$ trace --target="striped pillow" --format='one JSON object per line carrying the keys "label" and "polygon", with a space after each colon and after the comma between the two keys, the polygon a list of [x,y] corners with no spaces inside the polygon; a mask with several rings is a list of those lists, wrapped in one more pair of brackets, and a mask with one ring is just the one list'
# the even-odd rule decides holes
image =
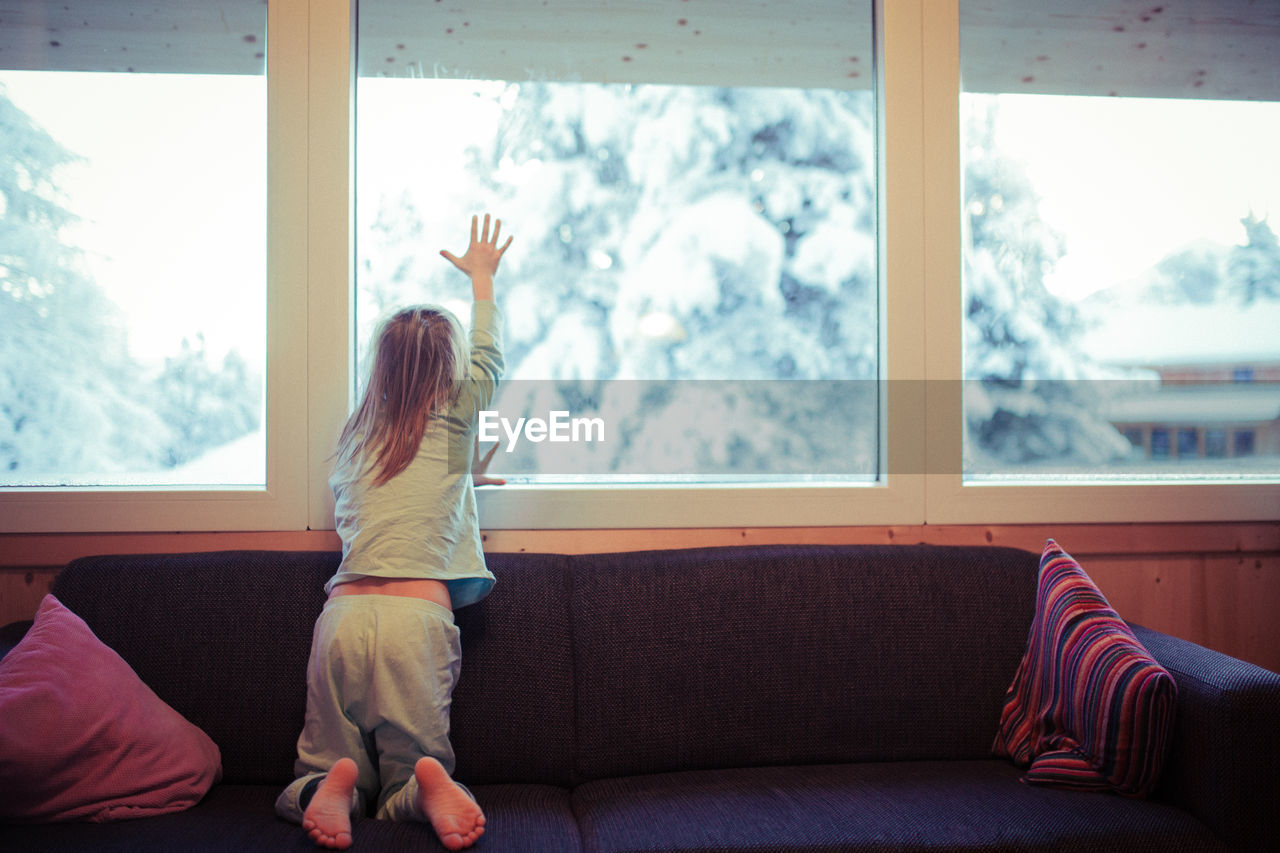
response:
{"label": "striped pillow", "polygon": [[1024,655],[1006,696],[993,752],[1027,769],[1022,782],[1083,790],[1108,790],[1135,797],[1147,796],[1159,777],[1172,730],[1177,689],[1172,676],[1152,658],[1075,560],[1052,540],[1048,540],[1041,559],[1036,609]]}

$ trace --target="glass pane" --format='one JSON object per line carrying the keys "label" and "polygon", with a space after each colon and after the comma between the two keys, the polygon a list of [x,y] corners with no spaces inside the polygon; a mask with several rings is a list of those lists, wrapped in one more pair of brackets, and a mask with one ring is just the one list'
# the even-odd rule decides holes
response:
{"label": "glass pane", "polygon": [[[1274,61],[1274,8],[1233,3],[1234,14],[1224,17],[1219,3],[1197,2],[1157,8],[1130,3],[962,2],[962,124],[966,413],[965,478],[975,481],[1273,480],[1280,477],[1280,247],[1271,214],[1280,211],[1280,74]],[[1224,40],[1240,45],[1223,58]]]}
{"label": "glass pane", "polygon": [[0,486],[264,486],[264,426],[266,170],[265,3],[241,3],[206,9],[172,0],[132,10],[124,3],[26,3],[4,19],[0,71],[0,203],[6,227],[0,233],[0,401]]}
{"label": "glass pane", "polygon": [[499,274],[498,299],[504,310],[507,377],[495,410],[505,419],[600,418],[604,441],[517,442],[493,464],[506,474],[576,481],[877,478],[878,329],[875,129],[870,2],[821,2],[784,28],[763,11],[731,3],[660,3],[622,10],[531,10],[524,16],[385,0],[360,3],[357,135],[357,335],[361,356],[378,317],[406,303],[441,302],[467,323],[470,294],[465,278],[437,256],[438,248],[464,249],[468,216],[489,209],[516,238]]}

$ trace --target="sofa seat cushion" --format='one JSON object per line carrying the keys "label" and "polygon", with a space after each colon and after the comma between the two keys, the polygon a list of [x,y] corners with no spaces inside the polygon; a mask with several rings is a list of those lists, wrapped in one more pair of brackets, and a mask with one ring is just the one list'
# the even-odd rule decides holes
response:
{"label": "sofa seat cushion", "polygon": [[99,853],[131,853],[135,851],[175,850],[184,853],[202,853],[227,850],[264,851],[315,850],[306,836],[274,814],[274,801],[280,790],[274,786],[231,784],[222,783],[214,786],[200,803],[188,810],[172,814],[107,824],[71,823],[5,826],[0,834],[6,841],[0,847],[6,850],[38,850],[47,853],[78,853],[89,850]]}
{"label": "sofa seat cushion", "polygon": [[[0,849],[57,853],[137,853],[141,851],[196,853],[313,853],[317,849],[298,826],[276,816],[273,805],[280,789],[272,785],[220,785],[216,785],[198,806],[181,813],[108,824],[70,823],[0,826]],[[573,853],[581,848],[567,788],[535,785],[476,786],[472,790],[486,812],[487,824],[482,849],[534,853]],[[396,823],[365,818],[354,825],[355,851],[444,851],[429,824]]]}
{"label": "sofa seat cushion", "polygon": [[780,851],[827,850],[914,850],[1125,851],[1222,851],[1227,849],[1204,825],[1185,812],[1165,804],[1110,795],[1020,785],[1018,769],[998,760],[878,763],[691,771],[599,780],[579,786],[572,799],[583,834],[583,850],[593,853],[652,850]]}

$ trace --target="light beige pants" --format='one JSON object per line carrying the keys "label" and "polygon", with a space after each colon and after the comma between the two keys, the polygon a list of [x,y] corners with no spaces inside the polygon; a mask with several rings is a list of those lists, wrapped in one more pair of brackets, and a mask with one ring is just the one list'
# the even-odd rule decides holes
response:
{"label": "light beige pants", "polygon": [[455,761],[448,735],[452,691],[460,670],[460,641],[451,610],[432,602],[413,598],[364,594],[329,598],[315,625],[307,677],[307,709],[295,767],[296,780],[280,794],[275,807],[280,816],[299,823],[315,786],[337,759],[350,756],[360,767],[352,804],[353,815],[365,815],[369,804],[376,804],[376,818],[396,820],[424,820],[415,805],[418,788],[412,769],[420,757],[431,755],[452,775]]}

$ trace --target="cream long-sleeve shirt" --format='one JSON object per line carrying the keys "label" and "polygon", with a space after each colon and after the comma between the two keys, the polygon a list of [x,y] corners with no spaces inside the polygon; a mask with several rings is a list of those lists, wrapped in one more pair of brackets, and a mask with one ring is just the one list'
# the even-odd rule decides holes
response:
{"label": "cream long-sleeve shirt", "polygon": [[338,466],[328,481],[335,499],[335,523],[343,544],[342,562],[325,589],[364,577],[439,579],[447,584],[455,609],[476,602],[488,594],[495,578],[486,567],[481,544],[474,488],[470,471],[479,412],[490,405],[504,366],[501,348],[501,312],[492,301],[476,301],[472,308],[470,374],[449,412],[430,420],[415,458],[406,469],[379,487],[372,484],[373,476],[359,458]]}

